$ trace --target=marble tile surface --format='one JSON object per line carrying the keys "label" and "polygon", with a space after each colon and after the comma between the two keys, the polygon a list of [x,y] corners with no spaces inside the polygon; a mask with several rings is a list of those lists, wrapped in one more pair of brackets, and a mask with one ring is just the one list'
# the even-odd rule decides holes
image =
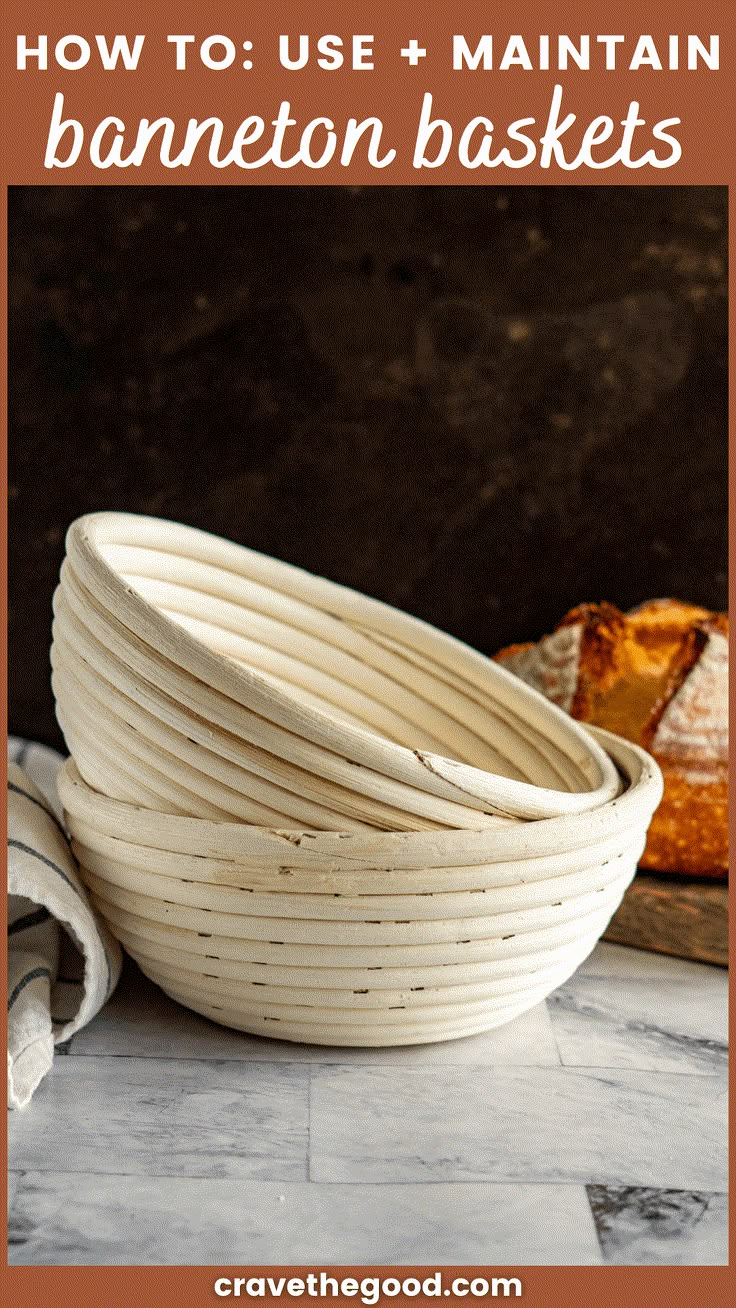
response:
{"label": "marble tile surface", "polygon": [[8,1212],[9,1214],[13,1206],[21,1174],[15,1171],[9,1170],[7,1180],[7,1202]]}
{"label": "marble tile surface", "polygon": [[623,1187],[589,1186],[588,1194],[605,1262],[623,1265],[728,1265],[728,1208],[726,1195],[674,1190],[655,1190],[644,1187]]}
{"label": "marble tile surface", "polygon": [[114,999],[68,1046],[26,1110],[10,1117],[11,1261],[25,1264],[327,1263],[532,1264],[712,1264],[725,1260],[725,1010],[728,975],[717,969],[603,943],[557,994],[505,1028],[463,1041],[410,1049],[348,1050],[301,1046],[231,1032],[173,1003],[129,963]]}
{"label": "marble tile surface", "polygon": [[464,1069],[339,1068],[313,1070],[311,1099],[310,1174],[315,1181],[560,1181],[642,1184],[668,1188],[723,1189],[725,1181],[725,1080],[624,1070],[498,1068],[479,1072],[469,1079]]}
{"label": "marble tile surface", "polygon": [[[28,1173],[23,1179],[10,1228],[12,1264],[191,1264],[215,1265],[302,1264],[518,1264],[549,1265],[568,1260],[575,1265],[597,1264],[603,1261],[584,1187],[468,1184],[330,1185],[191,1179],[184,1190],[178,1178],[92,1175],[82,1178],[50,1173]],[[67,1199],[73,1183],[79,1195],[71,1211]]]}
{"label": "marble tile surface", "polygon": [[728,1000],[720,985],[707,976],[698,990],[681,980],[658,980],[655,986],[645,980],[577,974],[550,996],[547,1003],[563,1065],[587,1067],[623,1067],[695,1074],[717,1074],[727,1069]]}
{"label": "marble tile surface", "polygon": [[307,1167],[308,1123],[308,1073],[303,1068],[257,1063],[124,1058],[66,1058],[55,1061],[53,1071],[40,1085],[28,1109],[11,1114],[9,1122],[9,1165],[22,1170],[65,1170],[156,1175],[304,1179]]}
{"label": "marble tile surface", "polygon": [[109,1004],[72,1040],[69,1053],[75,1056],[91,1054],[194,1059],[227,1059],[317,1064],[481,1065],[488,1066],[512,1064],[559,1065],[560,1059],[546,1004],[540,1004],[508,1025],[467,1039],[426,1046],[367,1049],[301,1045],[239,1033],[218,1025],[175,1003],[128,961],[121,984]]}

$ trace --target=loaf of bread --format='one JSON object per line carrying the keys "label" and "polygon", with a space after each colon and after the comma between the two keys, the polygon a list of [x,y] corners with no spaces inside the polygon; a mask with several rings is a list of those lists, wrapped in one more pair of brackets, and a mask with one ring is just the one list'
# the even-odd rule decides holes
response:
{"label": "loaf of bread", "polygon": [[727,876],[728,856],[727,807],[728,761],[728,617],[674,600],[653,600],[625,614],[610,604],[584,604],[571,611],[550,635],[533,644],[511,646],[497,653],[496,659],[578,719],[606,728],[648,749],[658,761],[664,776],[664,798],[652,821],[641,866],[654,871],[720,878]]}

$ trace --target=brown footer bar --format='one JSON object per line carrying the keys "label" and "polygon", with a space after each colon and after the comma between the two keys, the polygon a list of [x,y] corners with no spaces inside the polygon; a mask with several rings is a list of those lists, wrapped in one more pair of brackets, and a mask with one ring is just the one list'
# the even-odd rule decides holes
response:
{"label": "brown footer bar", "polygon": [[[309,1267],[225,1268],[104,1267],[10,1268],[7,1272],[7,1303],[15,1308],[59,1308],[60,1302],[78,1308],[185,1308],[196,1305],[245,1303],[268,1304],[316,1300],[333,1303],[426,1304],[441,1298],[446,1301],[476,1303],[498,1299],[569,1308],[675,1308],[720,1308],[732,1300],[733,1280],[729,1268],[701,1267],[511,1268],[493,1267]],[[328,1279],[325,1294],[299,1293],[298,1287],[311,1274],[319,1284],[320,1272]],[[397,1291],[396,1282],[404,1283],[408,1292]],[[296,1282],[289,1294],[288,1281]]]}

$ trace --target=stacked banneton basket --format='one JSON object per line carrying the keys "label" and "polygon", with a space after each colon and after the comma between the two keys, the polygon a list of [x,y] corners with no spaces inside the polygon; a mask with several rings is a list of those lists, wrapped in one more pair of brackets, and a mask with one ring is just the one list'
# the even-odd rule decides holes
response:
{"label": "stacked banneton basket", "polygon": [[71,753],[59,783],[74,849],[95,906],[143,971],[179,1002],[225,1025],[282,1039],[332,1045],[395,1045],[445,1040],[499,1026],[538,1002],[576,969],[604,930],[634,873],[662,787],[658,768],[647,753],[606,733],[587,731],[503,669],[429,625],[330,582],[194,529],[135,515],[99,512],[73,523],[54,604],[53,681],[59,720]]}

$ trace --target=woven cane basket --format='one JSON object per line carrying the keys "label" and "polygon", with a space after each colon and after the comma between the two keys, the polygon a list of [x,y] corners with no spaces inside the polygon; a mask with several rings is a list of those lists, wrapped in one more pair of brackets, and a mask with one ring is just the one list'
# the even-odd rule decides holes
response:
{"label": "woven cane basket", "polygon": [[605,732],[585,730],[493,663],[425,624],[342,587],[195,530],[132,515],[94,514],[72,525],[54,608],[53,680],[58,715],[72,756],[62,772],[61,795],[81,871],[98,912],[147,975],[179,1002],[227,1026],[284,1039],[330,1045],[397,1045],[452,1039],[500,1025],[540,1001],[573,972],[599,939],[633,876],[661,790],[660,770],[648,754]]}

